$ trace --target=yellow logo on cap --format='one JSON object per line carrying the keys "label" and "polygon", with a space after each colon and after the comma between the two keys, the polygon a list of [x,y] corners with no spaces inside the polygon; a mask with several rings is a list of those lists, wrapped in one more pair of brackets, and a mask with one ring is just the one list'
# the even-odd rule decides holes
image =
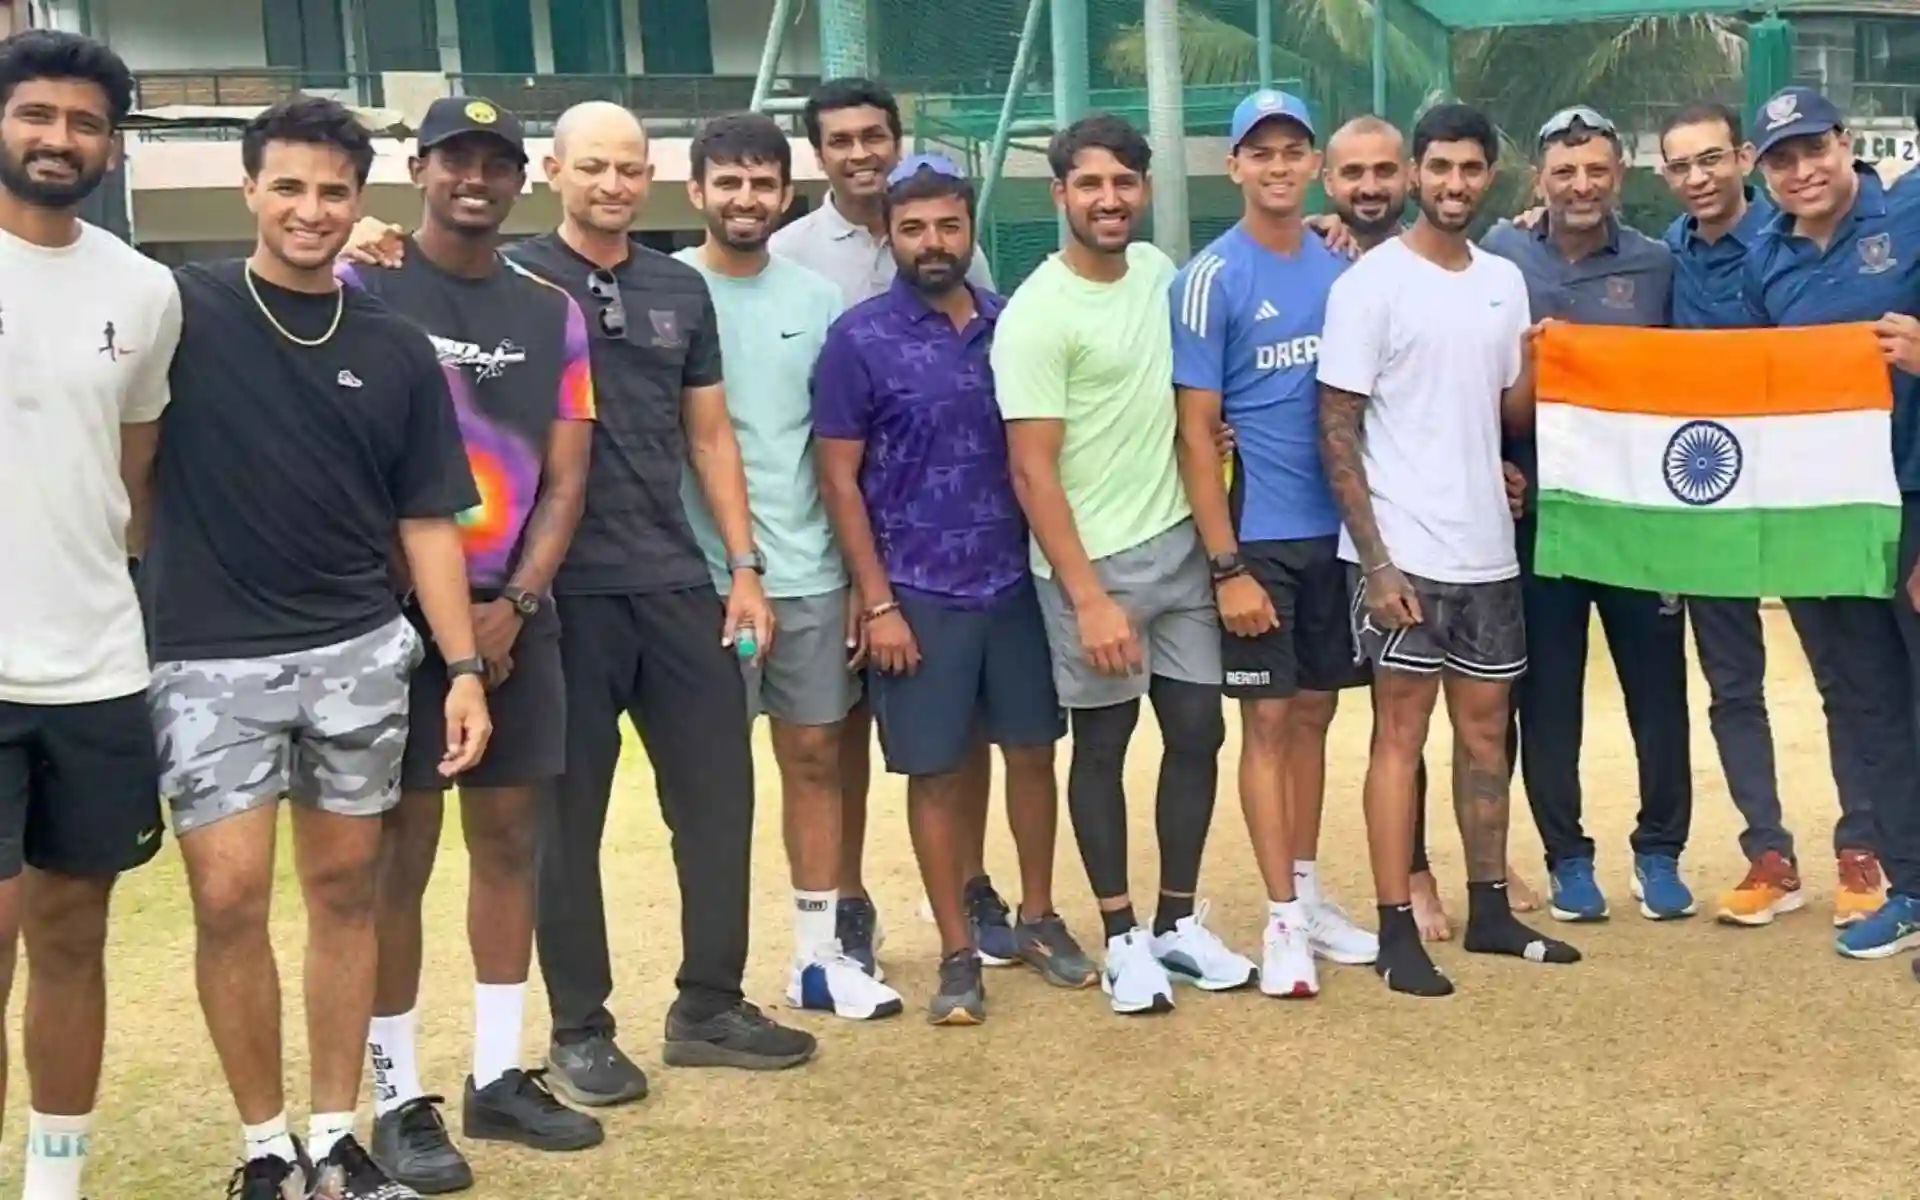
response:
{"label": "yellow logo on cap", "polygon": [[498,119],[498,112],[492,105],[484,101],[477,100],[468,104],[464,111],[467,118],[478,124],[487,125],[495,123]]}

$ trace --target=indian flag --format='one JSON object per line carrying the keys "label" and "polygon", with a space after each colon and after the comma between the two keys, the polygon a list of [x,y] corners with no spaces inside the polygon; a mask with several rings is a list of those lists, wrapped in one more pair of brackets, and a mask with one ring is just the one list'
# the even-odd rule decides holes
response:
{"label": "indian flag", "polygon": [[1666,593],[1716,597],[1890,596],[1893,588],[1901,506],[1891,458],[1891,382],[1871,331],[1864,324],[1768,330],[1668,331],[1553,323],[1537,342],[1538,526],[1536,572]]}

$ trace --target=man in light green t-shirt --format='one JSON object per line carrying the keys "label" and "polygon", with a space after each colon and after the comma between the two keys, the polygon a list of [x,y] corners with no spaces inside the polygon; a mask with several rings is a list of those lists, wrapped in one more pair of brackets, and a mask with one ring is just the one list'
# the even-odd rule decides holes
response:
{"label": "man in light green t-shirt", "polygon": [[[1148,200],[1151,150],[1140,133],[1118,117],[1094,114],[1057,133],[1048,148],[1055,200],[1066,216],[1070,243],[1019,287],[1000,317],[991,357],[1016,492],[1033,531],[1033,557],[1060,701],[1072,712],[1073,756],[1068,807],[1108,938],[1103,984],[1116,1013],[1164,1012],[1172,1007],[1172,974],[1210,990],[1229,990],[1253,983],[1257,968],[1207,929],[1194,901],[1224,738],[1220,633],[1208,562],[1196,534],[1178,470],[1168,289],[1176,270],[1164,253],[1131,237]],[[1152,935],[1138,925],[1129,894],[1123,766],[1142,695],[1151,697],[1165,747],[1159,788],[1160,892]]]}

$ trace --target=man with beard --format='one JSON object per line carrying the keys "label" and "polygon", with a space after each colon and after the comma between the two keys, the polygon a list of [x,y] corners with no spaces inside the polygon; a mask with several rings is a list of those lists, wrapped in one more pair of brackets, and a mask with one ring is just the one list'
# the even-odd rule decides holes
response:
{"label": "man with beard", "polygon": [[[1745,261],[1743,287],[1751,324],[1781,326],[1871,322],[1893,374],[1892,457],[1904,503],[1896,578],[1900,591],[1890,604],[1871,599],[1829,599],[1813,602],[1820,635],[1811,640],[1802,613],[1795,617],[1819,681],[1822,658],[1836,675],[1833,691],[1821,688],[1829,711],[1837,777],[1843,752],[1859,753],[1872,806],[1875,843],[1889,884],[1884,904],[1841,929],[1835,944],[1841,955],[1864,959],[1888,957],[1920,943],[1920,765],[1915,762],[1914,701],[1920,686],[1920,571],[1920,319],[1920,177],[1910,176],[1886,186],[1871,166],[1853,159],[1851,137],[1833,102],[1811,88],[1791,87],[1771,98],[1754,118],[1759,166],[1781,210],[1756,240]],[[1849,725],[1855,732],[1844,744],[1840,732]]]}
{"label": "man with beard", "polygon": [[[809,97],[802,115],[807,137],[829,186],[827,200],[808,214],[775,232],[770,250],[827,278],[839,288],[846,307],[887,292],[896,274],[896,262],[886,243],[884,204],[887,177],[900,160],[903,131],[898,103],[887,89],[866,78],[828,80]],[[840,782],[843,816],[836,927],[844,952],[877,976],[876,952],[883,938],[878,914],[865,887],[863,872],[867,804],[871,773],[872,715],[864,702],[850,710],[841,730]],[[971,750],[963,767],[962,789],[968,799],[970,818],[967,906],[975,943],[988,965],[1007,966],[1020,960],[1009,907],[993,886],[984,866],[984,843],[991,779],[990,755],[984,742]],[[974,248],[966,278],[976,288],[994,287],[983,253]]]}
{"label": "man with beard", "polygon": [[[784,831],[794,894],[794,943],[787,993],[788,1006],[821,1010],[859,1021],[899,1014],[902,998],[842,951],[835,930],[842,796],[839,777],[841,724],[859,694],[847,647],[850,605],[847,577],[822,503],[811,428],[808,378],[829,326],[842,309],[839,291],[823,276],[767,252],[773,222],[791,199],[791,150],[784,131],[767,115],[747,113],[714,118],[691,143],[688,199],[709,225],[706,241],[675,256],[701,273],[713,298],[723,361],[728,364],[727,406],[743,459],[756,542],[766,554],[766,586],[780,634],[763,661],[745,664],[749,711],[767,713],[781,783]],[[724,596],[730,588],[723,544],[693,475],[686,473],[684,501],[716,586]]]}
{"label": "man with beard", "polygon": [[[412,175],[424,198],[424,215],[411,252],[397,269],[341,265],[338,275],[425,329],[446,374],[473,474],[484,482],[481,507],[462,516],[462,534],[480,656],[489,664],[495,734],[485,759],[455,780],[440,774],[437,721],[417,719],[408,738],[401,804],[386,814],[379,887],[379,975],[368,1047],[374,1078],[374,1155],[395,1179],[428,1194],[471,1187],[473,1175],[420,1081],[416,1037],[422,944],[421,903],[433,870],[448,786],[458,786],[470,868],[468,933],[476,972],[472,1066],[462,1100],[464,1135],[558,1152],[600,1143],[600,1123],[559,1103],[519,1058],[526,986],[533,945],[535,796],[562,773],[566,716],[557,625],[549,592],[582,511],[592,432],[593,401],[584,317],[566,293],[502,262],[498,234],[525,180],[526,157],[518,119],[481,98],[451,97],[434,102],[421,123]],[[412,678],[412,712],[435,714],[449,688],[446,662],[430,651]],[[425,618],[409,603],[407,616],[420,629]]]}
{"label": "man with beard", "polygon": [[[7,1007],[22,921],[33,967],[28,981],[24,1033],[31,1092],[23,1194],[33,1200],[79,1200],[105,1033],[104,949],[111,892],[118,873],[142,866],[160,850],[162,831],[152,730],[144,701],[148,664],[139,604],[126,566],[148,518],[144,476],[156,450],[157,421],[170,399],[167,370],[179,334],[180,300],[170,273],[109,234],[78,219],[77,206],[98,186],[115,155],[115,131],[131,107],[132,79],[123,61],[104,46],[72,34],[34,30],[0,41],[0,414],[0,554],[20,569],[0,605],[0,1013]],[[0,1045],[0,1107],[4,1106],[6,1059]]]}
{"label": "man with beard", "polygon": [[[1518,524],[1530,668],[1517,685],[1522,769],[1529,802],[1547,854],[1553,917],[1563,921],[1603,921],[1610,909],[1594,875],[1594,844],[1582,831],[1579,769],[1589,625],[1597,608],[1619,678],[1638,759],[1641,809],[1631,841],[1634,857],[1632,892],[1644,917],[1660,921],[1692,915],[1696,905],[1678,870],[1692,816],[1683,614],[1677,598],[1580,580],[1539,578],[1532,573],[1535,527],[1531,507]],[[1613,123],[1591,108],[1576,106],[1551,116],[1537,134],[1539,188],[1547,214],[1531,231],[1503,223],[1485,236],[1484,248],[1517,264],[1526,280],[1533,317],[1603,325],[1662,326],[1669,324],[1673,255],[1664,245],[1621,225],[1614,211],[1626,168],[1622,145]],[[1508,453],[1537,488],[1535,448],[1528,430],[1515,437]]]}
{"label": "man with beard", "polygon": [[[1161,250],[1131,238],[1149,196],[1150,149],[1143,135],[1118,117],[1095,113],[1056,133],[1048,146],[1053,193],[1071,232],[1067,246],[1035,271],[1010,300],[997,327],[991,362],[1007,433],[1014,488],[1033,532],[1032,564],[1046,620],[1056,691],[1071,715],[1074,744],[1067,802],[1107,938],[1102,985],[1118,1013],[1166,1012],[1173,1007],[1169,971],[1210,991],[1251,985],[1258,970],[1213,934],[1195,897],[1215,795],[1223,727],[1220,631],[1205,552],[1196,533],[1177,463],[1169,286],[1176,268]],[[1164,744],[1157,801],[1161,890],[1152,935],[1139,926],[1129,894],[1124,766],[1142,695],[1152,698]]]}
{"label": "man with beard", "polygon": [[1474,247],[1466,234],[1491,182],[1499,143],[1491,122],[1474,108],[1448,103],[1424,114],[1412,139],[1420,216],[1406,232],[1361,260],[1332,287],[1319,363],[1321,447],[1327,476],[1343,520],[1340,551],[1357,594],[1352,620],[1354,641],[1373,664],[1377,715],[1365,797],[1371,859],[1380,909],[1378,973],[1396,993],[1438,997],[1454,990],[1422,946],[1409,901],[1415,770],[1443,681],[1459,750],[1454,763],[1454,802],[1467,857],[1470,904],[1465,949],[1560,964],[1579,960],[1576,950],[1528,930],[1509,910],[1505,878],[1510,786],[1506,747],[1511,682],[1526,670],[1526,642],[1513,533],[1500,458],[1501,425],[1524,426],[1532,416],[1522,340],[1529,324],[1525,283],[1515,267]]}
{"label": "man with beard", "polygon": [[1015,951],[1055,986],[1088,987],[1096,972],[1052,906],[1051,881],[1058,804],[1052,748],[1064,731],[1048,668],[1045,628],[1026,563],[1026,532],[1008,473],[1004,438],[987,352],[1002,303],[994,293],[966,282],[960,264],[974,252],[972,188],[949,160],[919,155],[891,171],[886,206],[898,275],[885,293],[856,306],[831,329],[813,378],[814,420],[828,510],[856,580],[873,703],[889,770],[906,775],[913,842],[942,941],[942,962],[928,1017],[934,1024],[976,1024],[985,1019],[985,991],[964,895],[974,840],[964,768],[980,733],[1003,748],[1007,798],[1024,880]]}
{"label": "man with beard", "polygon": [[[155,662],[148,698],[193,904],[199,997],[243,1126],[244,1156],[228,1195],[257,1200],[312,1194],[330,1200],[390,1200],[415,1194],[389,1178],[353,1137],[364,1045],[374,1002],[377,947],[375,898],[383,814],[397,803],[409,718],[408,678],[423,655],[422,637],[403,615],[389,575],[396,538],[420,608],[450,679],[439,714],[418,714],[422,729],[440,733],[439,771],[453,778],[480,762],[491,731],[457,518],[479,503],[446,381],[425,334],[390,310],[335,279],[333,263],[357,216],[374,151],[367,131],[336,101],[301,97],[267,108],[243,130],[244,196],[258,219],[258,246],[248,260],[182,268],[183,322],[157,463],[152,538],[141,572]],[[284,1107],[278,975],[268,922],[281,797],[292,799],[292,830],[308,924],[308,969],[304,975],[313,1096],[307,1147],[290,1137]]]}
{"label": "man with beard", "polygon": [[[1243,100],[1232,117],[1227,171],[1245,197],[1242,219],[1179,272],[1170,296],[1183,480],[1210,566],[1221,623],[1225,692],[1240,701],[1243,729],[1238,791],[1269,901],[1259,985],[1269,995],[1306,998],[1319,992],[1314,956],[1345,963],[1371,963],[1378,943],[1319,895],[1312,854],[1297,858],[1296,810],[1310,797],[1294,794],[1290,728],[1293,705],[1302,694],[1327,695],[1365,680],[1355,663],[1347,626],[1347,584],[1336,554],[1339,523],[1318,456],[1315,371],[1327,293],[1348,262],[1305,229],[1303,206],[1320,161],[1314,127],[1304,102],[1286,93],[1262,91]],[[1224,419],[1235,435],[1231,493],[1223,484],[1212,433]]]}

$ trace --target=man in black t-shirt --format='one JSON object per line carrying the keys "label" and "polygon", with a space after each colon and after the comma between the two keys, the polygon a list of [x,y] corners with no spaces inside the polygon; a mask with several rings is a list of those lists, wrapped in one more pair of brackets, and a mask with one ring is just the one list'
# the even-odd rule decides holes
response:
{"label": "man in black t-shirt", "polygon": [[[244,1128],[245,1158],[228,1193],[249,1200],[311,1194],[333,1200],[390,1200],[415,1194],[387,1177],[352,1135],[377,955],[374,902],[383,813],[398,801],[402,755],[408,736],[408,680],[424,649],[391,587],[390,562],[396,535],[427,623],[454,680],[443,705],[441,773],[454,778],[480,760],[491,734],[457,518],[479,502],[445,380],[428,340],[415,326],[333,278],[333,258],[347,237],[373,157],[370,139],[344,107],[305,97],[271,107],[248,124],[242,140],[246,198],[258,217],[258,245],[249,260],[182,268],[183,335],[169,375],[174,401],[163,416],[152,528],[142,574],[155,665],[148,695],[161,751],[161,792],[170,802],[194,901],[202,1005]],[[286,1129],[277,973],[268,927],[279,797],[289,796],[314,969],[304,975],[313,1086],[309,1143],[304,1149]]]}
{"label": "man in black t-shirt", "polygon": [[[422,947],[421,902],[431,876],[442,825],[444,790],[458,783],[470,863],[469,907],[486,919],[467,923],[476,973],[474,1051],[462,1103],[465,1136],[558,1151],[584,1149],[603,1140],[600,1122],[559,1102],[519,1059],[526,987],[533,945],[535,795],[563,772],[566,716],[558,627],[549,592],[583,510],[594,406],[584,317],[568,294],[499,258],[499,230],[526,179],[523,135],[514,116],[482,99],[450,96],[432,104],[421,124],[412,175],[425,197],[425,216],[411,252],[396,269],[340,264],[339,275],[424,328],[439,355],[483,502],[461,520],[479,652],[489,667],[494,735],[484,760],[454,781],[439,772],[444,736],[436,716],[450,688],[445,661],[430,650],[412,680],[413,725],[402,770],[403,801],[388,813],[379,887],[379,969],[369,1046],[376,1114],[371,1152],[393,1178],[431,1194],[471,1187],[473,1176],[420,1080],[415,1033]],[[408,618],[423,628],[418,606],[409,605]]]}

